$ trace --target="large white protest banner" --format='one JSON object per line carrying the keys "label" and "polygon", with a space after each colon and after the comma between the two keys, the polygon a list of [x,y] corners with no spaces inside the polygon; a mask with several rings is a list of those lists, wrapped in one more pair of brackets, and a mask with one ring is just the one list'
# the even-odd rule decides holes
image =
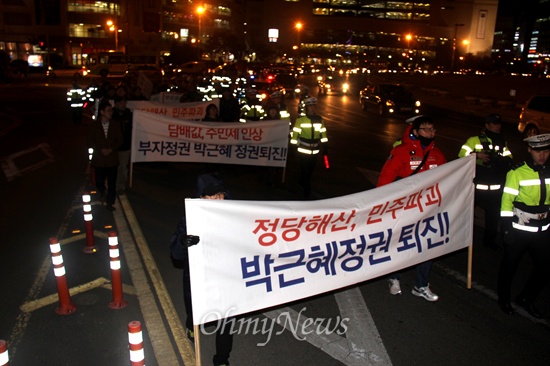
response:
{"label": "large white protest banner", "polygon": [[151,101],[127,101],[127,107],[133,112],[137,110],[161,115],[169,117],[187,120],[194,120],[198,121],[204,118],[206,114],[206,109],[209,104],[215,104],[219,109],[219,100],[215,99],[208,102],[194,102],[174,104],[166,104],[161,102]]}
{"label": "large white protest banner", "polygon": [[285,167],[288,149],[289,120],[261,121],[246,123],[198,122],[167,117],[161,114],[150,113],[139,110],[134,110],[131,158],[132,163],[141,162],[198,162]]}
{"label": "large white protest banner", "polygon": [[185,200],[188,234],[200,236],[200,243],[189,248],[193,314],[194,325],[209,321],[262,309],[337,289],[384,275],[435,258],[471,245],[473,230],[474,191],[475,157],[468,156],[379,188],[346,196],[316,201],[250,201],[190,199]]}

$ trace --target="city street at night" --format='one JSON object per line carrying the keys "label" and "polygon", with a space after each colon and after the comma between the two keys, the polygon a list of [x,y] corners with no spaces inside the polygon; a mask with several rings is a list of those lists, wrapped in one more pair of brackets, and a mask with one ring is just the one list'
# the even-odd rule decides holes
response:
{"label": "city street at night", "polygon": [[[255,201],[302,201],[297,155],[290,153],[284,171],[272,185],[266,185],[263,167],[224,164],[151,162],[134,164],[132,188],[117,198],[114,213],[104,209],[90,181],[85,133],[91,120],[86,115],[83,127],[72,124],[65,97],[71,78],[31,77],[0,85],[0,157],[3,173],[0,179],[0,230],[2,237],[0,244],[0,339],[8,341],[10,365],[129,365],[128,323],[139,320],[143,328],[143,345],[146,365],[192,365],[195,360],[194,347],[184,334],[185,314],[182,286],[182,271],[170,259],[169,241],[183,213],[184,199],[193,195],[197,174],[218,171],[231,191],[234,200]],[[386,275],[348,287],[242,316],[258,326],[257,331],[248,330],[234,335],[231,365],[548,365],[550,361],[550,288],[545,288],[535,303],[545,316],[537,320],[519,308],[515,315],[503,314],[497,305],[496,282],[502,251],[482,246],[484,212],[476,208],[474,220],[472,289],[467,288],[468,249],[463,249],[434,260],[429,285],[441,299],[432,303],[411,294],[415,273],[414,267],[402,269],[402,295],[389,295]],[[326,168],[319,160],[312,179],[312,202],[373,190],[392,146],[406,128],[404,116],[379,116],[374,110],[362,111],[358,93],[367,80],[379,78],[406,84],[423,103],[423,113],[433,117],[437,128],[436,143],[449,161],[456,159],[463,142],[482,129],[485,114],[500,113],[505,123],[503,129],[516,163],[527,157],[526,147],[517,128],[521,103],[531,95],[549,89],[549,80],[523,77],[448,75],[444,77],[398,75],[359,75],[351,77],[351,92],[346,95],[319,95],[314,76],[301,77],[300,82],[310,86],[311,94],[318,98],[317,113],[322,116],[328,131],[330,168]],[[60,239],[73,311],[60,315],[57,282],[51,262],[49,243],[52,236]],[[119,236],[123,294],[128,306],[113,309],[108,241],[111,230]],[[96,253],[86,254],[87,240],[82,208],[82,192],[91,192]],[[347,332],[301,334],[289,325],[303,329],[304,323],[319,320],[329,328],[346,318]],[[210,364],[215,351],[215,325],[208,325],[200,338],[202,364]],[[531,271],[531,260],[524,258],[511,288],[517,295]],[[491,106],[468,102],[468,96],[494,100]],[[297,99],[285,98],[289,110],[295,111]],[[275,320],[293,319],[284,326]]]}

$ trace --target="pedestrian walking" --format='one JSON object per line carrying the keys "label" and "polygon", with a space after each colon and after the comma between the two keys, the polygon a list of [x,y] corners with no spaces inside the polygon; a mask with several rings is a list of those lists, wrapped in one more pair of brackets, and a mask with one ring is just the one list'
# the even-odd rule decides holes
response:
{"label": "pedestrian walking", "polygon": [[[192,297],[190,275],[188,248],[193,245],[197,245],[200,241],[200,237],[187,234],[186,220],[184,215],[177,226],[176,231],[173,235],[170,246],[172,258],[180,262],[183,269],[183,290],[184,302],[186,313],[186,332],[189,339],[193,342],[195,337],[193,323]],[[229,191],[221,179],[216,173],[200,175],[197,179],[196,192],[196,197],[203,199],[222,200],[231,198]],[[223,365],[229,365],[229,358],[233,343],[233,336],[231,331],[231,327],[234,323],[234,319],[230,319],[217,325],[216,342],[216,353],[213,357],[213,364],[218,366]],[[227,324],[231,324],[228,328]]]}
{"label": "pedestrian walking", "polygon": [[127,186],[131,151],[133,120],[133,113],[127,106],[127,100],[125,96],[115,96],[112,120],[116,121],[119,123],[122,130],[123,141],[118,150],[119,162],[117,174],[117,186],[116,190],[117,194],[121,195],[125,193]]}
{"label": "pedestrian walking", "polygon": [[96,183],[96,188],[100,195],[108,211],[115,211],[114,205],[116,197],[116,187],[117,173],[119,162],[118,153],[118,149],[123,142],[122,130],[118,121],[112,119],[113,109],[108,101],[102,101],[99,106],[99,110],[98,120],[93,122],[90,126],[88,138],[88,146],[93,149],[91,165],[95,170]]}
{"label": "pedestrian walking", "polygon": [[[393,148],[387,160],[382,169],[377,186],[379,187],[424,171],[435,168],[447,162],[443,154],[435,145],[435,133],[434,122],[432,118],[428,116],[422,115],[416,117],[407,128],[404,133],[402,139],[402,143]],[[432,261],[430,260],[416,265],[416,273],[415,284],[412,290],[412,294],[416,296],[422,297],[428,301],[437,301],[440,297],[432,292],[429,285],[428,278],[431,269]],[[391,275],[388,281],[389,289],[390,294],[395,295],[401,294],[400,273],[396,272]]]}

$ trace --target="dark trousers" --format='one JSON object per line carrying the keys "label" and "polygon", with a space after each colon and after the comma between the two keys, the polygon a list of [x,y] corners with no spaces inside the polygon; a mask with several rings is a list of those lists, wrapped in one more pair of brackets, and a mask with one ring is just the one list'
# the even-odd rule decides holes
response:
{"label": "dark trousers", "polygon": [[71,113],[72,121],[74,125],[80,125],[82,124],[83,116],[83,108],[81,107],[71,107]]}
{"label": "dark trousers", "polygon": [[518,298],[521,298],[533,303],[540,293],[548,283],[550,279],[550,230],[538,233],[534,233],[512,229],[513,243],[505,246],[498,276],[498,288],[497,288],[499,303],[506,303],[511,301],[511,288],[514,276],[521,261],[525,253],[529,252],[533,261],[533,270]]}
{"label": "dark trousers", "polygon": [[499,221],[500,221],[500,210],[502,194],[502,190],[487,191],[476,189],[475,194],[475,205],[481,207],[484,211],[485,219],[484,238],[483,244],[487,246],[493,246],[497,243],[495,241],[497,237]]}
{"label": "dark trousers", "polygon": [[[105,196],[105,203],[112,205],[115,203],[116,195],[116,184],[118,165],[113,167],[94,167],[95,171],[95,176],[96,180],[95,184],[98,191],[102,196]],[[107,182],[107,188],[105,183]]]}
{"label": "dark trousers", "polygon": [[[218,320],[216,336],[216,353],[213,357],[213,361],[214,365],[229,364],[229,359],[233,343],[233,336],[231,332],[231,325],[235,322],[235,318],[225,320]],[[193,324],[193,317],[190,278],[189,262],[187,257],[183,262],[183,284],[184,302],[186,310],[186,328],[192,330],[194,329]]]}
{"label": "dark trousers", "polygon": [[305,154],[298,152],[298,156],[300,163],[300,184],[303,189],[304,197],[307,198],[311,195],[311,179],[313,172],[315,168],[318,157],[318,154]]}

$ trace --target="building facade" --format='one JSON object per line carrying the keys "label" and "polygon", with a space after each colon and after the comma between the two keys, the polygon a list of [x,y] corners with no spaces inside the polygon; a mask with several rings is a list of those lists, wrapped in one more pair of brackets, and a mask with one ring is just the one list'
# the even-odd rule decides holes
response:
{"label": "building facade", "polygon": [[[407,65],[420,64],[423,60],[449,67],[459,56],[469,54],[490,56],[497,13],[498,0],[423,0],[419,1],[381,0],[282,0],[260,1],[248,0],[247,5],[252,3],[261,8],[261,18],[256,20],[258,12],[247,12],[246,23],[248,27],[247,38],[252,45],[265,42],[269,29],[278,29],[277,49],[287,50],[288,54],[292,54],[292,49],[298,42],[301,56],[310,55],[350,60],[354,62],[361,60]],[[299,23],[303,26],[299,29],[295,26]]]}

